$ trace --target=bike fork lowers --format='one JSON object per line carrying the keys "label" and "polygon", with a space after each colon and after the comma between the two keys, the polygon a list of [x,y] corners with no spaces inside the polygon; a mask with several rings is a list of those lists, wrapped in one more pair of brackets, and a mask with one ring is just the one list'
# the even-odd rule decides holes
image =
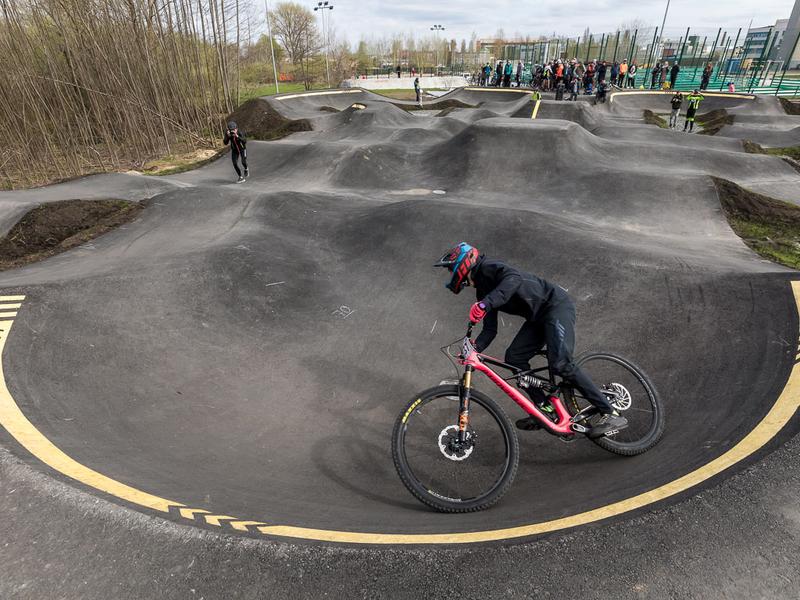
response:
{"label": "bike fork lowers", "polygon": [[467,441],[467,429],[469,422],[469,409],[471,389],[471,382],[473,370],[473,366],[466,366],[460,388],[459,418],[458,435],[458,439],[461,444]]}

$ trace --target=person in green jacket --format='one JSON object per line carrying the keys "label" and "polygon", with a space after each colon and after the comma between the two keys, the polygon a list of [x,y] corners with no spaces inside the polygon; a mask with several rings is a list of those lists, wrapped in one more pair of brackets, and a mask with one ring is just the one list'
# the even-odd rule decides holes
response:
{"label": "person in green jacket", "polygon": [[692,132],[695,120],[695,116],[701,102],[704,98],[697,88],[693,92],[686,97],[687,104],[686,121],[685,119],[684,131]]}
{"label": "person in green jacket", "polygon": [[509,60],[506,60],[504,68],[504,76],[503,87],[510,87],[511,78],[513,71],[513,66]]}

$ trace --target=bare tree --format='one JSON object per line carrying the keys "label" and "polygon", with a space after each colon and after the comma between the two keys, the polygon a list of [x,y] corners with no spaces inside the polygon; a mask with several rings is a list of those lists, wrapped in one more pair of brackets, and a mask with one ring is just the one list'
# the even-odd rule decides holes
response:
{"label": "bare tree", "polygon": [[271,14],[272,24],[275,36],[286,51],[289,59],[295,67],[299,67],[306,87],[310,89],[317,74],[311,59],[322,49],[322,43],[316,25],[313,13],[301,5],[294,2],[280,2]]}

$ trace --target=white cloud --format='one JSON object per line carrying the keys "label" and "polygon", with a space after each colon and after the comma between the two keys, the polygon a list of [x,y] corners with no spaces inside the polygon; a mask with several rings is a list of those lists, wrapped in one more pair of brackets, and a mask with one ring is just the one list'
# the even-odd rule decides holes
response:
{"label": "white cloud", "polygon": [[[506,0],[485,1],[461,0],[457,2],[425,1],[390,2],[373,0],[332,0],[335,8],[330,15],[338,34],[353,43],[364,37],[412,33],[420,37],[432,34],[430,26],[441,23],[446,29],[442,36],[456,40],[469,39],[473,31],[480,37],[492,37],[498,29],[503,29],[507,37],[516,34],[535,36],[556,33],[572,36],[581,35],[586,27],[598,33],[615,31],[621,23],[641,20],[652,26],[660,26],[666,2],[653,0],[623,3],[606,0],[541,0],[535,3]],[[762,0],[755,4],[751,1],[738,0],[707,2],[680,0],[671,2],[666,31],[668,35],[682,36],[688,26],[701,35],[715,36],[718,26],[729,29],[746,28],[752,18],[754,26],[771,25],[779,18],[788,18],[794,3],[786,0]]]}

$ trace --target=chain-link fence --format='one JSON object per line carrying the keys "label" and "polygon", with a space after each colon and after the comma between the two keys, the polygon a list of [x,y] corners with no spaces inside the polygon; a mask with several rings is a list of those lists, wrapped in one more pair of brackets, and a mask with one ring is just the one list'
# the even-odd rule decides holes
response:
{"label": "chain-link fence", "polygon": [[[784,44],[791,46],[790,57],[796,52],[800,35],[791,40],[783,38],[782,32],[772,28],[759,38],[748,34],[748,28],[689,27],[685,29],[667,28],[663,35],[656,26],[588,34],[582,36],[527,40],[478,40],[479,47],[469,52],[444,51],[428,65],[407,61],[401,64],[401,73],[419,75],[463,75],[474,81],[480,80],[480,71],[486,64],[495,69],[498,62],[524,63],[523,83],[530,83],[535,68],[553,61],[606,62],[610,67],[616,63],[637,66],[637,77],[631,82],[626,77],[625,82],[637,88],[714,89],[734,89],[739,92],[800,96],[800,69],[789,69],[789,64],[778,59],[779,51]],[[374,77],[396,77],[396,66],[383,64],[364,73]],[[679,66],[673,78],[672,68],[676,62]],[[664,63],[668,63],[668,72],[663,69]]]}

